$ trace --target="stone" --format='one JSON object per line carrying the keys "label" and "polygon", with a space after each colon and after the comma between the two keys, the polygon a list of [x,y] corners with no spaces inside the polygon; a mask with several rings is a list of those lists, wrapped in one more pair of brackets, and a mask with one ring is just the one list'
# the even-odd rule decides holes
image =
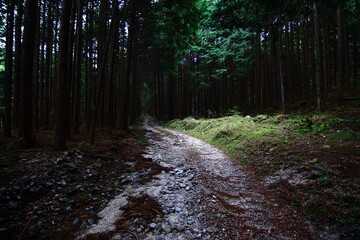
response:
{"label": "stone", "polygon": [[71,168],[71,169],[75,169],[78,167],[73,163],[64,163],[65,166]]}
{"label": "stone", "polygon": [[10,201],[9,203],[9,207],[13,209],[16,209],[18,207],[18,203],[13,201]]}
{"label": "stone", "polygon": [[213,227],[209,227],[208,229],[207,227],[207,231],[210,233],[213,233],[218,231],[217,228]]}
{"label": "stone", "polygon": [[157,227],[157,224],[156,223],[152,223],[148,226],[153,229]]}
{"label": "stone", "polygon": [[85,222],[83,222],[80,227],[80,229],[85,229],[87,227],[87,223]]}
{"label": "stone", "polygon": [[162,228],[166,233],[170,233],[171,231],[171,230],[170,226],[166,224],[162,224]]}
{"label": "stone", "polygon": [[71,207],[67,207],[65,211],[68,213],[72,212],[73,211]]}

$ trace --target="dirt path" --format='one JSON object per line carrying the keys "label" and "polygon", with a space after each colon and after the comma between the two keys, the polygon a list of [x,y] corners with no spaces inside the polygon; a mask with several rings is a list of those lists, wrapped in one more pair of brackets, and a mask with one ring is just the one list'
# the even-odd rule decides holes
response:
{"label": "dirt path", "polygon": [[[165,169],[162,173],[155,176],[153,180],[143,184],[137,182],[129,183],[127,187],[98,214],[99,222],[80,234],[78,239],[83,239],[97,234],[110,233],[109,239],[315,239],[311,225],[298,216],[295,210],[284,206],[280,206],[274,203],[260,192],[258,186],[239,164],[236,164],[221,151],[210,145],[190,136],[160,127],[147,119],[144,124],[150,144],[144,155]],[[119,218],[129,227],[126,231],[116,231]],[[138,207],[141,212],[150,212],[154,213],[149,221],[148,215],[134,211]],[[137,173],[133,173],[135,179]]]}

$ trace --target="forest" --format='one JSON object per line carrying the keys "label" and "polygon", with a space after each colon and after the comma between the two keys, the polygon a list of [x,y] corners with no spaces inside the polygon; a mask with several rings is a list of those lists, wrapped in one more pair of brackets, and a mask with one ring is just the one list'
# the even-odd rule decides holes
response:
{"label": "forest", "polygon": [[4,137],[11,137],[14,129],[22,129],[19,133],[29,146],[34,145],[35,131],[43,129],[55,129],[54,149],[66,149],[65,138],[81,130],[88,131],[97,128],[120,128],[125,130],[143,114],[148,114],[164,120],[193,116],[218,116],[232,110],[245,113],[270,109],[286,111],[288,106],[299,105],[316,106],[320,110],[327,109],[327,100],[332,97],[341,101],[347,92],[357,95],[359,87],[359,1],[271,1],[174,1],[30,1],[18,1],[1,1],[2,20],[1,24],[2,46],[2,123]]}
{"label": "forest", "polygon": [[[16,209],[19,217],[27,208],[5,189],[24,175],[39,171],[32,166],[24,172],[19,172],[19,166],[42,156],[46,159],[63,154],[70,172],[89,165],[95,168],[108,167],[104,174],[110,176],[112,165],[97,162],[117,158],[132,159],[140,156],[151,142],[151,131],[171,136],[178,134],[157,125],[154,118],[165,126],[197,137],[218,147],[247,166],[248,171],[266,175],[275,166],[259,159],[265,150],[276,158],[299,151],[300,146],[307,150],[292,158],[311,158],[309,165],[296,165],[296,170],[323,184],[330,179],[320,174],[332,173],[331,164],[315,176],[310,174],[313,166],[326,156],[337,166],[334,159],[345,159],[350,163],[343,168],[356,172],[345,182],[345,175],[335,175],[339,185],[351,192],[351,198],[334,200],[330,206],[350,208],[336,217],[335,232],[343,232],[338,237],[328,238],[332,230],[321,234],[297,236],[293,239],[357,239],[360,216],[352,211],[360,208],[359,188],[355,186],[360,177],[359,155],[360,61],[360,2],[356,0],[96,0],[0,0],[0,146],[1,190],[1,213],[13,215],[11,208]],[[31,219],[18,226],[10,225],[15,218],[5,220],[0,217],[0,235],[13,239],[51,239],[52,231],[58,239],[72,239],[74,235],[56,235],[67,231],[51,229],[50,233],[38,231]],[[306,195],[309,189],[295,190],[286,186],[284,191],[292,205],[300,206],[311,198]],[[252,239],[263,231],[250,229],[253,235],[239,236],[231,232],[213,236],[217,231],[208,231],[210,238],[205,233],[197,239]],[[139,168],[156,169],[147,178],[168,170],[165,166],[145,161]],[[330,207],[314,202],[303,215],[308,216],[315,211],[332,212]],[[128,233],[125,239],[139,238],[133,231],[118,225],[117,229]],[[138,201],[150,204],[148,208],[161,210],[152,199]],[[79,188],[67,190],[69,195],[78,197]],[[321,216],[318,225],[334,223]],[[7,229],[20,229],[20,235],[11,235]],[[61,167],[58,160],[46,174]],[[282,162],[278,167],[285,169],[295,167]],[[89,239],[111,239],[106,235],[100,235]],[[67,223],[61,220],[59,224],[75,226],[83,225]],[[199,155],[186,150],[193,159]],[[149,123],[144,128],[139,125],[144,120]],[[120,167],[123,172],[137,170]],[[84,157],[90,161],[77,164]],[[254,160],[251,164],[244,160],[250,157]],[[171,235],[168,239],[177,239],[178,235]],[[31,192],[27,199],[36,199]],[[131,202],[133,210],[139,206]],[[296,198],[302,203],[294,203]]]}

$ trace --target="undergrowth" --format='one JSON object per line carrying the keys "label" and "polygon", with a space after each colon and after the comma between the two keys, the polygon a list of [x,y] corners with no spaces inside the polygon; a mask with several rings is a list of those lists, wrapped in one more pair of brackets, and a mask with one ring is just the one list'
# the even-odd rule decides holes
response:
{"label": "undergrowth", "polygon": [[359,131],[358,127],[360,120],[350,120],[323,114],[303,115],[299,114],[287,115],[280,114],[271,116],[263,115],[258,115],[253,117],[247,116],[246,117],[235,115],[212,119],[196,119],[192,117],[188,117],[182,120],[174,120],[165,125],[170,128],[189,133],[189,134],[204,140],[227,151],[229,153],[234,155],[239,151],[248,150],[248,145],[258,144],[265,145],[270,149],[277,145],[286,144],[300,138],[306,139],[314,135],[324,135],[334,140],[359,140]]}

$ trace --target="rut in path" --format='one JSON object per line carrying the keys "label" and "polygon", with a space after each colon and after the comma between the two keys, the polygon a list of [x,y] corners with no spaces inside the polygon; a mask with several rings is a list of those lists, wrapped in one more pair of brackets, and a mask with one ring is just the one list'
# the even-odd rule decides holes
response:
{"label": "rut in path", "polygon": [[315,239],[311,225],[297,215],[294,209],[277,205],[272,202],[258,190],[257,184],[252,181],[240,164],[235,163],[220,150],[202,141],[184,134],[163,128],[157,125],[147,118],[144,124],[150,144],[144,156],[150,158],[156,163],[175,170],[157,175],[154,180],[144,185],[140,185],[136,182],[129,184],[119,196],[111,202],[103,211],[99,213],[100,220],[79,237],[83,238],[90,233],[99,233],[113,230],[112,239],[135,239],[134,236],[117,233],[113,223],[122,217],[122,208],[128,204],[128,199],[146,194],[156,200],[161,206],[162,212],[161,216],[155,220],[150,227],[129,221],[127,223],[130,229],[134,231],[140,239],[293,239]]}

